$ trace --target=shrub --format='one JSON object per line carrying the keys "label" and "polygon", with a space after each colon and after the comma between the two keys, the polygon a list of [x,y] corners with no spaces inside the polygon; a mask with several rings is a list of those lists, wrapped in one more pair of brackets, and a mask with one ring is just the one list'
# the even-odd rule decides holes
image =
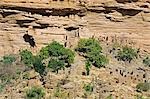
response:
{"label": "shrub", "polygon": [[42,59],[38,56],[34,56],[33,59],[33,66],[36,72],[37,72],[41,75],[43,75],[44,71],[45,73],[45,67],[43,62],[42,64]]}
{"label": "shrub", "polygon": [[145,91],[145,92],[149,90],[150,90],[150,83],[140,83],[136,86],[137,90],[141,91]]}
{"label": "shrub", "polygon": [[30,51],[26,50],[24,50],[20,52],[21,60],[25,65],[31,67],[32,65],[33,59],[33,55]]}
{"label": "shrub", "polygon": [[45,93],[43,89],[39,87],[35,87],[35,86],[31,88],[26,91],[26,99],[42,99],[44,97]]}
{"label": "shrub", "polygon": [[64,56],[61,58],[66,61],[64,62],[69,64],[68,65],[70,65],[72,63],[73,63],[75,55],[75,54],[72,50],[68,49],[65,49]]}
{"label": "shrub", "polygon": [[57,57],[64,55],[65,48],[63,47],[64,46],[55,41],[54,41],[49,45],[48,49],[49,53],[50,56]]}
{"label": "shrub", "polygon": [[90,61],[86,61],[85,64],[86,71],[87,73],[85,74],[89,75],[90,73],[91,64]]}
{"label": "shrub", "polygon": [[143,62],[145,65],[150,67],[150,58],[148,57],[146,57],[143,61]]}
{"label": "shrub", "polygon": [[102,48],[97,40],[96,40],[92,38],[88,39],[81,39],[78,44],[78,48],[77,46],[76,51],[81,52],[79,53],[84,53],[84,57],[88,59],[86,60],[88,60],[95,66],[99,68],[106,65],[109,61],[103,54],[102,56]]}
{"label": "shrub", "polygon": [[3,57],[2,63],[3,62],[5,64],[11,64],[16,61],[16,58],[12,55],[6,55],[4,56]]}
{"label": "shrub", "polygon": [[65,64],[64,63],[63,61],[56,59],[50,59],[49,64],[48,62],[48,67],[52,69],[53,71],[58,73],[58,70],[64,69]]}
{"label": "shrub", "polygon": [[40,50],[39,56],[43,59],[47,59],[49,57],[48,46],[44,47]]}
{"label": "shrub", "polygon": [[58,57],[64,55],[64,51],[66,51],[64,49],[66,48],[62,47],[64,46],[55,41],[54,41],[48,45],[47,46],[42,48],[40,51],[40,56],[45,59],[49,57]]}
{"label": "shrub", "polygon": [[62,60],[69,65],[72,63],[73,63],[75,55],[76,54],[72,51],[73,50],[67,49],[62,45],[55,41],[54,41],[45,47],[43,47],[40,51],[39,56],[43,59],[51,58],[55,58],[59,60]]}
{"label": "shrub", "polygon": [[85,84],[84,86],[84,90],[87,92],[93,92],[93,84],[92,86],[90,82],[89,84]]}
{"label": "shrub", "polygon": [[97,53],[93,52],[88,55],[89,60],[93,63],[94,66],[99,67],[97,68],[104,67],[107,63],[108,65],[109,60],[103,55],[101,53]]}
{"label": "shrub", "polygon": [[126,46],[122,48],[123,49],[119,51],[117,56],[119,60],[125,61],[129,61],[130,62],[135,58],[137,57],[137,51],[134,49],[130,47]]}
{"label": "shrub", "polygon": [[76,49],[77,51],[85,53],[92,52],[93,50],[101,52],[102,51],[102,47],[100,46],[98,41],[92,38],[88,39],[80,39],[80,41],[78,43],[78,47]]}

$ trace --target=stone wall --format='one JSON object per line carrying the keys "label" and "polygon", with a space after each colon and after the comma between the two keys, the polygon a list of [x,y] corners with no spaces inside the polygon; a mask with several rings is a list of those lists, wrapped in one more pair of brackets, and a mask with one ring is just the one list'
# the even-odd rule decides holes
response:
{"label": "stone wall", "polygon": [[[118,4],[118,0],[60,0],[1,0],[0,3],[0,55],[11,53],[16,53],[22,49],[28,49],[36,53],[42,47],[53,40],[56,40],[68,47],[74,47],[77,43],[78,39],[81,38],[95,37],[101,41],[105,41],[108,43],[112,43],[115,41],[119,42],[123,44],[129,44],[138,48],[140,48],[146,51],[150,51],[150,4],[149,0],[142,0],[130,2],[127,0],[122,0]],[[36,47],[31,47],[28,41],[26,43],[23,37],[26,34],[31,35],[35,42]]]}

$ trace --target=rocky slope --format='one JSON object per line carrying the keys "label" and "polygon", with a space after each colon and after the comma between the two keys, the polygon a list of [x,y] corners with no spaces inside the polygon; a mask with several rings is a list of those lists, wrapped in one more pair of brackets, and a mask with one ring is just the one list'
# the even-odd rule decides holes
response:
{"label": "rocky slope", "polygon": [[[68,47],[70,47],[80,38],[87,37],[91,37],[93,36],[101,40],[103,40],[108,37],[108,41],[111,43],[117,38],[118,42],[129,43],[135,46],[143,49],[147,51],[150,49],[150,33],[149,35],[150,29],[150,5],[149,0],[117,0],[87,0],[54,1],[48,0],[27,0],[29,1],[23,0],[1,0],[0,3],[0,43],[1,55],[9,53],[17,53],[20,49],[25,48],[29,49],[35,52],[45,44],[49,42],[54,39],[59,41],[62,43],[66,43]],[[26,33],[33,37],[36,47],[32,48],[30,47],[29,42],[25,42],[23,37]]]}
{"label": "rocky slope", "polygon": [[[21,78],[15,81],[14,80],[14,84],[6,86],[5,90],[0,94],[0,99],[24,99],[25,90],[29,87],[37,85],[44,87],[46,91],[45,99],[58,99],[55,97],[53,97],[58,83],[62,83],[60,87],[65,94],[69,94],[69,99],[104,99],[112,93],[114,99],[134,99],[138,92],[136,92],[135,87],[138,83],[143,82],[148,82],[150,79],[150,72],[149,67],[145,67],[142,63],[141,59],[134,60],[131,64],[119,62],[108,52],[112,48],[111,44],[120,43],[122,46],[127,44],[136,48],[140,48],[142,52],[150,52],[150,0],[0,0],[0,56],[11,53],[18,53],[19,50],[26,49],[30,50],[34,53],[38,52],[41,47],[54,40],[58,41],[64,45],[69,48],[74,48],[80,38],[86,38],[93,37],[101,41],[104,51],[107,55],[110,60],[110,62],[106,68],[98,69],[94,67],[91,68],[91,72],[89,76],[81,75],[85,72],[84,63],[85,59],[83,57],[76,55],[74,64],[69,68],[68,67],[65,71],[61,71],[57,74],[50,72],[44,78],[45,82],[40,81],[41,77],[34,70],[30,70],[24,73],[29,74],[29,79],[25,79]],[[85,95],[83,87],[85,83],[92,83],[94,86],[94,90],[92,94],[88,96]],[[149,91],[146,93],[139,93],[145,96],[150,97]]]}

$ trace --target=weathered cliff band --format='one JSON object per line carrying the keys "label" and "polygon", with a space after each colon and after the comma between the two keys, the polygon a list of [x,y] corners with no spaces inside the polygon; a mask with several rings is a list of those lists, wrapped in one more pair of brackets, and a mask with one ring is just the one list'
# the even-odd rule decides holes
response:
{"label": "weathered cliff band", "polygon": [[[1,0],[0,3],[0,45],[1,55],[12,53],[16,53],[22,49],[29,49],[36,53],[39,49],[43,46],[53,40],[57,40],[68,47],[72,47],[75,45],[79,38],[88,37],[95,37],[101,40],[105,40],[106,36],[108,39],[107,43],[111,43],[115,40],[124,44],[130,44],[134,46],[142,49],[146,51],[150,51],[150,4],[149,0],[142,0],[144,1],[138,0],[122,0],[118,2],[119,0],[77,0],[72,0],[68,1],[64,0],[59,1],[51,0],[27,0],[29,1],[23,0]],[[29,43],[25,42],[23,36],[27,33],[33,37],[36,43],[36,47],[32,48]]]}

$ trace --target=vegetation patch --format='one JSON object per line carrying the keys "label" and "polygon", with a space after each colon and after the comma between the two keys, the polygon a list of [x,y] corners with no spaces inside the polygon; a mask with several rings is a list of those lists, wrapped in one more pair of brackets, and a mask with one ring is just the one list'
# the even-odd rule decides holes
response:
{"label": "vegetation patch", "polygon": [[86,61],[85,64],[86,74],[89,75],[90,73],[91,64],[90,61]]}
{"label": "vegetation patch", "polygon": [[93,88],[94,88],[92,84],[90,83],[86,84],[85,83],[84,87],[83,87],[86,92],[91,92],[89,93],[93,92]]}
{"label": "vegetation patch", "polygon": [[130,62],[134,59],[137,58],[137,54],[138,55],[136,50],[131,47],[126,46],[124,47],[119,51],[117,56],[118,60],[126,61]]}
{"label": "vegetation patch", "polygon": [[3,55],[3,59],[2,61],[5,65],[9,65],[7,64],[11,65],[13,62],[17,61],[16,60],[15,56],[11,55],[5,55],[4,57]]}
{"label": "vegetation patch", "polygon": [[75,55],[75,53],[71,50],[66,48],[62,45],[55,41],[54,41],[48,45],[47,46],[42,48],[40,51],[39,56],[40,57],[43,59],[49,60],[48,65],[48,67],[52,69],[53,71],[58,73],[58,70],[64,69],[66,65],[67,66],[68,66],[72,65],[70,64],[73,63]]}
{"label": "vegetation patch", "polygon": [[86,60],[88,60],[95,66],[99,68],[105,66],[109,62],[106,56],[104,56],[102,52],[102,48],[97,40],[93,39],[94,38],[91,38],[87,39],[81,39],[78,43],[78,47],[77,45],[76,51],[78,51],[81,55],[82,53],[84,57],[88,59]]}
{"label": "vegetation patch", "polygon": [[136,87],[138,91],[145,91],[145,92],[150,90],[150,83],[146,83],[148,82],[144,83],[139,83]]}
{"label": "vegetation patch", "polygon": [[143,59],[143,64],[144,62],[145,66],[149,66],[150,68],[150,58],[149,57],[145,57],[147,58]]}
{"label": "vegetation patch", "polygon": [[65,68],[65,64],[64,61],[56,59],[50,59],[49,64],[48,62],[48,67],[52,69],[52,71],[57,72],[58,74],[58,70],[64,69]]}
{"label": "vegetation patch", "polygon": [[34,86],[34,87],[31,88],[26,91],[26,99],[42,99],[44,97],[45,93],[44,89],[43,88]]}
{"label": "vegetation patch", "polygon": [[21,60],[26,66],[32,67],[32,66],[33,62],[32,64],[33,60],[33,55],[30,51],[26,50],[23,50],[20,52]]}
{"label": "vegetation patch", "polygon": [[45,71],[45,67],[44,63],[43,63],[41,58],[38,56],[34,56],[33,59],[33,64],[34,70],[40,74],[41,75],[43,75]]}

